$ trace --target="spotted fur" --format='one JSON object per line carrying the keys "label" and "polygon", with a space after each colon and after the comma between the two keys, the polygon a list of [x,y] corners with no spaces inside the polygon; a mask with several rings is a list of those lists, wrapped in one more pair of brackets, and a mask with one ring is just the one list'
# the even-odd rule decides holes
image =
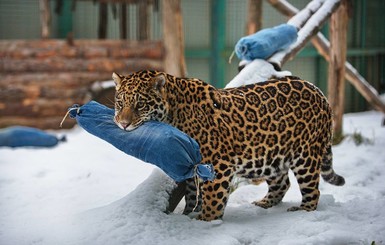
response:
{"label": "spotted fur", "polygon": [[[320,174],[328,182],[335,185],[344,185],[344,178],[333,172],[331,147],[332,131],[332,114],[329,104],[320,90],[310,83],[295,77],[286,77],[237,88],[225,89],[218,89],[198,79],[178,78],[162,72],[150,71],[141,71],[125,76],[113,74],[116,85],[115,112],[115,121],[123,130],[133,130],[147,120],[156,120],[168,123],[180,129],[192,137],[199,143],[203,161],[213,164],[217,174],[214,182],[204,182],[202,188],[202,208],[199,218],[207,221],[221,218],[228,200],[231,180],[235,175],[256,180],[260,179],[267,180],[268,192],[262,200],[253,203],[264,208],[270,208],[281,201],[290,185],[287,171],[292,170],[298,182],[302,196],[301,206],[289,208],[289,211],[300,210],[316,210],[320,193],[318,189]],[[191,208],[186,207],[185,213],[191,212]]]}

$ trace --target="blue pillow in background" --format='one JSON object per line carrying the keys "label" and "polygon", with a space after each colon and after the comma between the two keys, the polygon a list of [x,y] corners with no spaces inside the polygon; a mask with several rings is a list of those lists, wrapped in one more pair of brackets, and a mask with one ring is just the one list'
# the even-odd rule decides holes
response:
{"label": "blue pillow in background", "polygon": [[246,60],[251,61],[255,59],[266,59],[278,51],[282,50],[288,47],[297,40],[297,29],[295,26],[287,24],[282,24],[272,28],[267,28],[257,32],[251,35],[243,37],[238,41],[235,47],[235,52],[238,58],[242,60]]}
{"label": "blue pillow in background", "polygon": [[80,126],[90,133],[106,141],[127,154],[157,166],[178,183],[197,175],[205,181],[215,179],[215,173],[212,164],[201,164],[202,159],[199,146],[197,142],[186,134],[176,128],[164,123],[156,121],[148,121],[134,130],[129,132],[122,130],[114,123],[113,118],[115,113],[114,110],[107,107],[94,101],[92,101],[82,106],[74,105],[69,111],[71,118],[75,118]]}
{"label": "blue pillow in background", "polygon": [[21,126],[14,126],[0,130],[0,147],[3,146],[15,148],[18,147],[52,147],[57,145],[61,141],[66,141],[66,138],[64,136],[61,138],[57,138],[56,136],[46,133],[45,131],[34,128]]}

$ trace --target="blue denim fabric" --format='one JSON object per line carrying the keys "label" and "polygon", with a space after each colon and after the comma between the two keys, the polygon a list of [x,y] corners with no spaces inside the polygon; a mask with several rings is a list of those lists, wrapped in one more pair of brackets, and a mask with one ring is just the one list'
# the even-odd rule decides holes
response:
{"label": "blue denim fabric", "polygon": [[14,126],[0,130],[0,147],[4,146],[16,148],[17,147],[52,147],[58,144],[59,141],[65,141],[65,137],[59,139],[55,136],[47,133],[44,131],[35,128],[20,126]]}
{"label": "blue denim fabric", "polygon": [[282,24],[272,28],[267,28],[245,37],[242,37],[237,43],[235,47],[235,52],[238,58],[242,60],[246,60],[250,61],[256,59],[266,59],[278,51],[286,48],[297,40],[297,30],[294,26],[287,24]]}
{"label": "blue denim fabric", "polygon": [[198,143],[190,137],[176,128],[164,123],[153,121],[146,122],[133,131],[128,132],[121,129],[113,122],[114,110],[109,108],[94,101],[92,101],[80,107],[76,105],[69,109],[71,118],[76,118],[78,124],[88,132],[108,142],[120,150],[143,161],[156,165],[160,168],[173,179],[178,182],[194,177],[196,174],[205,181],[210,180],[212,181],[215,177],[215,173],[212,164],[201,164],[202,159]]}

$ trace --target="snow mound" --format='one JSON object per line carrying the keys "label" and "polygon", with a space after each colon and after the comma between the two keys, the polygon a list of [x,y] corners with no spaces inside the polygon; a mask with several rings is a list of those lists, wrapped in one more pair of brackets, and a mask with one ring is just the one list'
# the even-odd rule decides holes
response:
{"label": "snow mound", "polygon": [[167,203],[168,193],[173,185],[172,180],[159,170],[148,164],[127,156],[101,140],[79,129],[67,131],[68,142],[52,149],[0,149],[0,245],[48,244],[91,245],[108,244],[116,245],[125,244],[185,244],[189,245],[224,244],[234,245],[247,244],[369,244],[374,241],[378,244],[385,243],[385,180],[385,151],[385,128],[381,126],[382,114],[377,112],[366,112],[344,115],[344,132],[349,133],[358,132],[363,136],[371,139],[371,143],[358,146],[349,138],[333,148],[335,170],[346,178],[346,184],[342,187],[336,187],[321,181],[320,186],[321,196],[318,208],[315,212],[286,212],[287,208],[299,204],[301,197],[294,176],[290,174],[291,186],[282,203],[277,206],[267,210],[254,206],[251,202],[262,198],[267,190],[266,184],[242,186],[232,193],[222,222],[205,222],[195,220],[181,214],[182,206],[177,207],[177,212],[169,215],[164,213]]}

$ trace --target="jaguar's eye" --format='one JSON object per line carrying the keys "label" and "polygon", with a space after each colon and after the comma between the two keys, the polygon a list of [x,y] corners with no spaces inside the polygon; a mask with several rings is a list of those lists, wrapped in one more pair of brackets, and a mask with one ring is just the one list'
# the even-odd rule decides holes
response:
{"label": "jaguar's eye", "polygon": [[115,106],[118,108],[122,108],[123,106],[123,105],[122,101],[116,101]]}
{"label": "jaguar's eye", "polygon": [[139,101],[138,103],[137,101],[136,108],[138,109],[142,109],[145,105],[145,103],[141,101]]}

